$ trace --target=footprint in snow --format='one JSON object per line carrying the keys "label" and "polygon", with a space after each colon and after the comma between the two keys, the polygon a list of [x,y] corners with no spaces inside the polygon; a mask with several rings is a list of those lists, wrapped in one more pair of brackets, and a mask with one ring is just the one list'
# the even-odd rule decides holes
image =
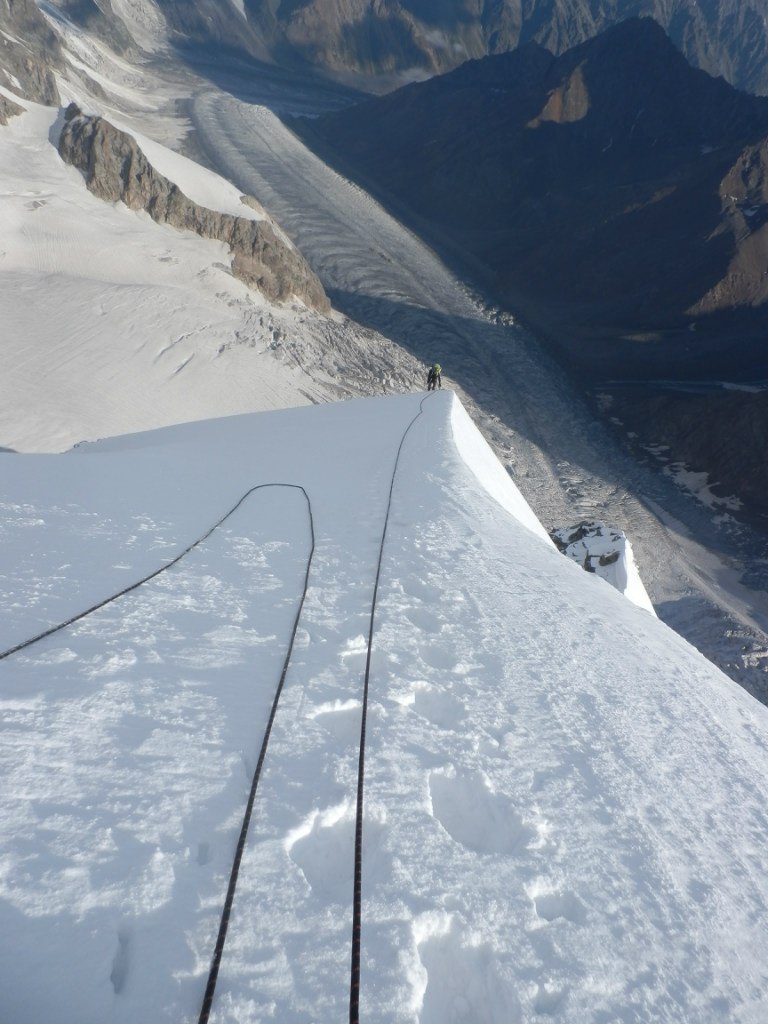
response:
{"label": "footprint in snow", "polygon": [[430,611],[422,607],[404,608],[405,615],[414,627],[418,630],[426,633],[439,634],[445,625],[445,620],[436,615]]}
{"label": "footprint in snow", "polygon": [[414,711],[421,716],[436,725],[448,729],[453,729],[465,719],[466,713],[464,706],[460,700],[449,692],[432,686],[426,683],[418,683],[414,688],[411,703]]}
{"label": "footprint in snow", "polygon": [[483,853],[521,853],[536,836],[535,831],[526,825],[509,798],[493,791],[487,778],[480,772],[453,775],[434,771],[429,778],[432,812],[442,826],[455,841],[470,849]]}
{"label": "footprint in snow", "polygon": [[546,984],[539,984],[534,1002],[534,1009],[537,1014],[548,1016],[556,1014],[561,1007],[566,996],[566,991],[562,988],[544,983]]}
{"label": "footprint in snow", "polygon": [[[355,805],[347,800],[344,803],[309,815],[305,822],[288,836],[286,846],[291,859],[297,864],[311,889],[325,900],[348,905],[353,882],[355,826]],[[388,868],[390,857],[383,849],[384,824],[368,814],[364,820],[363,837],[366,873],[369,880]]]}
{"label": "footprint in snow", "polygon": [[560,919],[568,921],[578,925],[583,925],[586,921],[586,908],[579,898],[572,891],[552,889],[530,894],[533,901],[537,917],[549,923]]}
{"label": "footprint in snow", "polygon": [[308,713],[308,717],[320,724],[338,740],[343,743],[359,742],[361,722],[361,704],[359,700],[352,699],[345,701],[338,700],[322,704]]}
{"label": "footprint in snow", "polygon": [[463,934],[463,929],[454,919],[427,914],[414,922],[414,937],[422,970],[413,976],[420,977],[424,986],[418,1011],[418,1024],[473,1024],[481,1021],[485,1024],[505,1024],[521,1020],[520,1004],[515,992],[499,970],[496,953],[489,944],[482,944]]}

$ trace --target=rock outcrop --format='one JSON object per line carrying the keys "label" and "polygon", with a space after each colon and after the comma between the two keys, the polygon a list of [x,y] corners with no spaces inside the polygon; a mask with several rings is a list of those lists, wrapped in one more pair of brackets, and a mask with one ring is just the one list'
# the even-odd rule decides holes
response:
{"label": "rock outcrop", "polygon": [[[82,171],[90,192],[107,201],[121,201],[131,209],[146,211],[155,221],[226,243],[230,247],[233,274],[272,301],[283,302],[296,298],[320,312],[329,312],[330,304],[320,283],[301,254],[277,232],[268,219],[256,220],[216,211],[198,205],[152,166],[134,138],[98,116],[85,116],[73,103],[67,110],[58,148],[62,159]],[[244,196],[243,202],[248,205],[256,201]]]}
{"label": "rock outcrop", "polygon": [[20,115],[23,112],[23,108],[9,100],[0,94],[0,125],[6,125],[11,117]]}
{"label": "rock outcrop", "polygon": [[0,0],[0,84],[33,101],[49,105],[58,105],[60,101],[57,87],[52,71],[64,64],[58,35],[48,25],[33,0]]}

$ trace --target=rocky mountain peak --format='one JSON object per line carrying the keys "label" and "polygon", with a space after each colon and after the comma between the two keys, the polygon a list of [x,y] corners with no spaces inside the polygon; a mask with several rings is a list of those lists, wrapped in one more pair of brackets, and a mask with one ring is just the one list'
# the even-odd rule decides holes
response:
{"label": "rocky mountain peak", "polygon": [[551,95],[576,93],[582,105],[588,104],[592,116],[584,128],[604,142],[625,143],[636,148],[643,145],[661,146],[705,145],[715,139],[736,138],[748,130],[758,112],[765,109],[764,102],[737,91],[724,81],[692,67],[657,22],[650,18],[631,18],[608,29],[604,33],[573,48],[555,61],[549,71]]}
{"label": "rocky mountain peak", "polygon": [[438,243],[470,255],[489,271],[489,288],[543,333],[555,337],[569,359],[616,373],[653,373],[655,367],[688,366],[695,351],[697,372],[737,373],[744,360],[765,359],[764,339],[768,314],[768,208],[764,202],[768,99],[743,93],[689,65],[660,27],[649,19],[631,19],[557,57],[537,47],[468,63],[448,74],[323,118],[306,130],[343,154],[344,161],[403,208],[412,210]]}

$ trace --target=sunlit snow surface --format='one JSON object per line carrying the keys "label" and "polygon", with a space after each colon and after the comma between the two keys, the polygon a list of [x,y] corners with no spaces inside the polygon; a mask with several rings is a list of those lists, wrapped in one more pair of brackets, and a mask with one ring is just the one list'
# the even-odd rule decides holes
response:
{"label": "sunlit snow surface", "polygon": [[[510,481],[493,472],[471,423],[449,393],[374,399],[204,422],[108,440],[61,456],[0,456],[0,648],[4,649],[114,593],[171,560],[256,485],[302,485],[310,498],[316,541],[308,594],[260,785],[212,1015],[217,1023],[344,1021],[348,1004],[355,794],[363,673],[376,563],[397,449],[409,424],[394,485],[375,620],[367,743],[363,872],[362,1019],[373,1024],[680,1021],[764,1023],[767,995],[768,712],[664,625],[555,551]],[[0,1007],[13,1024],[196,1021],[247,792],[299,599],[311,541],[306,502],[295,486],[255,490],[232,517],[172,569],[77,623],[0,662]]]}
{"label": "sunlit snow surface", "polygon": [[[361,360],[368,360],[382,390],[388,386],[392,357],[382,340],[334,315],[322,317],[297,302],[276,307],[232,276],[227,245],[152,222],[147,214],[91,196],[79,171],[63,163],[56,148],[63,112],[25,102],[26,111],[2,128],[0,156],[0,298],[3,371],[0,375],[0,446],[26,452],[63,450],[78,442],[200,418],[306,404],[351,391],[338,378],[334,356],[339,346],[348,378]],[[213,209],[257,220],[265,215],[239,202],[240,191],[213,173],[135,132],[152,163],[195,200]]]}

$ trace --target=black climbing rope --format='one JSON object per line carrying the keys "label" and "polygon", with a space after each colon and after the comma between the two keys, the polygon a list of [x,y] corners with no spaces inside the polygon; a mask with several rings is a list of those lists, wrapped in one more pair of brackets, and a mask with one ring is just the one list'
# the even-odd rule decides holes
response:
{"label": "black climbing rope", "polygon": [[217,522],[170,561],[137,581],[84,610],[28,639],[0,652],[0,661],[60,631],[136,589],[173,567],[193,550],[201,544],[236,511],[251,494],[258,490],[268,487],[286,487],[300,490],[306,495],[304,488],[294,484],[270,483],[254,486],[244,493],[241,497]]}
{"label": "black climbing rope", "polygon": [[[0,653],[0,661],[71,625],[141,586],[171,568],[202,543],[237,510],[249,496],[259,489],[270,487],[285,487],[301,490],[307,504],[311,540],[302,593],[297,609],[289,643],[264,734],[257,764],[253,775],[234,858],[198,1024],[208,1024],[241,864],[258,786],[266,755],[270,737],[284,685],[306,596],[315,546],[314,522],[310,499],[302,486],[294,484],[268,483],[250,488],[217,522],[173,559],[148,575],[81,612]],[[361,715],[354,852],[354,872],[349,1019],[351,1024],[359,1024],[362,907],[362,852],[366,732],[371,663],[376,609],[383,557],[398,467],[404,444],[411,429],[423,412],[428,395],[420,401],[419,410],[408,424],[399,443],[393,467],[377,560],[377,565],[371,604]]]}
{"label": "black climbing rope", "polygon": [[199,1019],[199,1024],[207,1024],[212,1005],[238,878],[257,790],[273,725],[284,685],[307,592],[315,544],[314,521],[310,499],[303,487],[299,487],[306,500],[309,519],[311,544],[307,561],[302,594],[299,601],[283,666],[272,704],[271,711],[263,737],[257,765],[253,776],[233,862],[218,933]]}
{"label": "black climbing rope", "polygon": [[365,751],[367,716],[371,662],[377,599],[380,580],[384,548],[392,503],[395,481],[401,453],[407,436],[417,419],[422,415],[424,404],[429,395],[421,400],[419,410],[404,431],[397,450],[391,478],[388,498],[378,555],[375,580],[371,604],[366,663],[364,676],[359,753],[354,858],[353,908],[349,1016],[350,1024],[359,1024],[362,909],[362,853]]}
{"label": "black climbing rope", "polygon": [[287,488],[300,491],[306,503],[309,524],[310,542],[301,597],[299,601],[282,670],[274,696],[257,763],[252,780],[234,858],[199,1020],[200,1024],[207,1024],[214,995],[241,863],[258,785],[266,755],[269,740],[283,688],[307,591],[315,544],[314,518],[310,499],[304,487],[296,484],[278,483],[265,483],[250,488],[218,521],[174,558],[148,575],[62,622],[0,653],[0,661],[73,624],[143,585],[171,568],[202,543],[236,511],[250,495],[264,488]]}

